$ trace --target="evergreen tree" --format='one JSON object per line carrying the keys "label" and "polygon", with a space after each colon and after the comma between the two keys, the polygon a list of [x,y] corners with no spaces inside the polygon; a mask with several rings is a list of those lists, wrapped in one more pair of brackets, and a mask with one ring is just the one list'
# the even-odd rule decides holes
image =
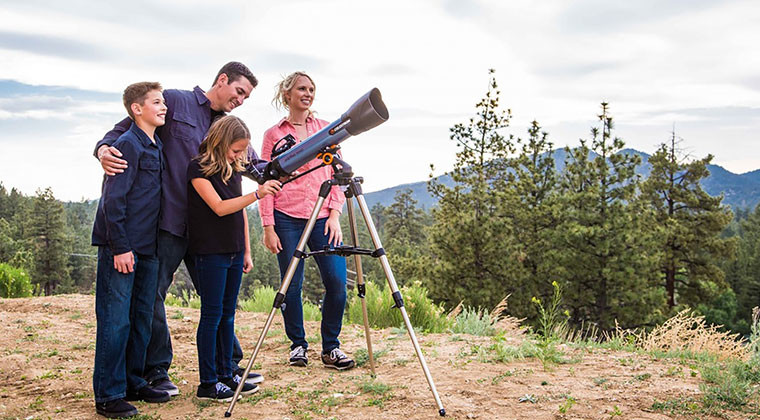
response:
{"label": "evergreen tree", "polygon": [[37,294],[50,295],[54,293],[65,293],[73,291],[73,284],[69,275],[68,261],[70,246],[70,238],[67,234],[64,222],[64,209],[62,203],[56,200],[51,189],[47,188],[43,190],[38,190],[34,202],[34,206],[30,223],[30,230],[35,246],[35,263],[32,277],[32,281],[35,285]]}
{"label": "evergreen tree", "polygon": [[634,200],[639,182],[635,169],[640,162],[639,155],[620,153],[624,145],[622,140],[612,136],[613,122],[608,112],[608,103],[602,103],[601,128],[591,128],[591,148],[583,139],[579,148],[566,150],[569,158],[562,179],[564,221],[557,234],[561,242],[563,266],[566,271],[565,301],[570,308],[573,323],[594,322],[605,330],[615,327],[616,320],[622,327],[636,327],[656,321],[661,312],[664,294],[658,286],[656,240],[649,228],[650,222],[643,207]]}
{"label": "evergreen tree", "polygon": [[709,176],[707,166],[712,159],[712,154],[700,160],[686,161],[681,150],[677,148],[676,135],[673,131],[669,144],[662,144],[649,159],[651,170],[649,177],[642,185],[642,197],[654,211],[657,224],[664,234],[663,250],[660,270],[664,278],[669,308],[674,308],[678,303],[694,307],[701,303],[706,303],[716,298],[727,288],[722,270],[718,266],[719,261],[730,258],[733,253],[733,240],[721,238],[721,233],[734,217],[729,209],[721,205],[722,197],[711,197],[702,189],[700,182]]}
{"label": "evergreen tree", "polygon": [[429,245],[424,225],[429,225],[428,215],[422,210],[417,207],[417,201],[412,198],[412,189],[398,190],[394,198],[394,203],[385,208],[384,216],[386,220],[385,224],[383,244],[387,251],[389,261],[399,288],[414,281],[421,281],[428,277],[431,264],[429,253]]}
{"label": "evergreen tree", "polygon": [[506,186],[508,203],[502,208],[516,240],[516,258],[520,263],[519,269],[509,273],[513,278],[512,282],[517,286],[509,300],[511,314],[532,321],[537,316],[536,305],[530,304],[531,298],[535,296],[547,301],[553,292],[552,281],[558,280],[562,275],[561,269],[553,236],[560,222],[561,212],[559,206],[559,181],[555,168],[551,141],[547,140],[548,134],[542,131],[538,122],[533,121],[528,131],[529,136],[526,142],[518,137],[519,154],[510,160]]}
{"label": "evergreen tree", "polygon": [[508,126],[511,112],[501,110],[499,106],[499,93],[493,70],[489,70],[490,78],[486,95],[476,106],[476,118],[471,118],[468,124],[456,124],[451,130],[451,139],[455,141],[459,149],[451,176],[456,185],[450,188],[431,179],[427,189],[438,199],[438,207],[433,210],[434,223],[431,229],[432,273],[428,286],[433,298],[453,306],[463,299],[468,305],[492,308],[506,295],[515,291],[515,285],[511,284],[509,273],[514,270],[517,263],[513,258],[508,258],[512,244],[505,218],[500,217],[503,202],[506,162],[514,147],[512,139],[501,134],[500,130]]}
{"label": "evergreen tree", "polygon": [[91,244],[91,233],[98,202],[83,200],[79,202],[64,203],[67,231],[71,241],[71,253],[69,257],[70,276],[77,290],[86,293],[94,289],[97,265],[96,250]]}
{"label": "evergreen tree", "polygon": [[723,325],[730,325],[731,329],[746,334],[750,332],[751,318],[751,312],[753,307],[757,306],[760,301],[760,205],[753,212],[741,215],[743,220],[738,223],[738,234],[736,252],[736,257],[724,263],[726,270],[726,278],[736,298],[736,320],[732,323]]}

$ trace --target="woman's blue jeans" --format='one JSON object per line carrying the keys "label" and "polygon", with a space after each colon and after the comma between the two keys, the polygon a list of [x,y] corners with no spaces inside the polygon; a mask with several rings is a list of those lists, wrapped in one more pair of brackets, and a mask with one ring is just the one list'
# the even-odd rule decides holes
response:
{"label": "woman's blue jeans", "polygon": [[220,378],[228,378],[232,376],[232,366],[231,361],[233,350],[234,322],[237,299],[243,271],[243,251],[238,253],[194,255],[198,279],[198,292],[201,298],[201,315],[196,337],[198,350],[200,381],[204,384],[218,382]]}
{"label": "woman's blue jeans", "polygon": [[[334,255],[326,256],[314,256],[319,269],[325,292],[322,308],[321,334],[323,352],[328,352],[340,346],[338,337],[341,331],[346,301],[346,262],[344,257]],[[308,349],[303,323],[303,310],[301,293],[304,279],[304,263],[302,259],[299,263],[286,293],[283,315],[286,334],[292,343],[291,349],[301,346]],[[285,274],[308,220],[291,217],[279,211],[274,211],[275,229],[283,248],[277,255],[281,276]],[[307,243],[310,250],[320,250],[328,245],[328,236],[324,235],[324,229],[327,218],[317,220]]]}

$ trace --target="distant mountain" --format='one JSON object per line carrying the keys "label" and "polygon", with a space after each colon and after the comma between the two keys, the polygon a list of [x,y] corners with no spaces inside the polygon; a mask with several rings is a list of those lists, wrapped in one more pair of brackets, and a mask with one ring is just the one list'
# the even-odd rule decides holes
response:
{"label": "distant mountain", "polygon": [[[735,208],[748,208],[752,209],[760,203],[760,169],[742,174],[735,174],[718,165],[712,165],[707,166],[711,175],[702,181],[702,187],[711,196],[724,195],[723,203]],[[421,208],[428,209],[434,206],[438,201],[427,192],[427,181],[399,185],[378,191],[365,194],[365,200],[370,207],[378,203],[384,206],[392,204],[396,192],[400,190],[411,189],[413,197]],[[642,164],[638,167],[636,172],[645,178],[649,176],[652,167],[648,162],[650,155],[633,149],[623,149],[618,153],[633,154],[641,157]],[[558,171],[564,170],[567,154],[564,149],[559,149],[552,152],[556,167]],[[435,178],[441,183],[448,186],[454,186],[450,175],[446,174]],[[592,151],[592,157],[596,156]]]}

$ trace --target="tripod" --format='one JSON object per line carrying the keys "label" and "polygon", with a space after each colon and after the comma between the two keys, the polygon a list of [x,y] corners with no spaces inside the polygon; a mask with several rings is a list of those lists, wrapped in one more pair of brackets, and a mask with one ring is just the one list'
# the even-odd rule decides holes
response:
{"label": "tripod", "polygon": [[[332,178],[322,183],[317,201],[299,241],[274,300],[273,307],[265,323],[252,355],[242,377],[246,378],[254,363],[277,310],[283,307],[286,293],[300,260],[318,254],[327,255],[354,256],[357,272],[357,289],[362,305],[365,334],[370,364],[373,375],[375,371],[365,296],[365,285],[361,265],[361,255],[369,255],[379,259],[386,277],[394,302],[394,307],[399,309],[411,341],[431,391],[438,407],[440,416],[445,416],[445,411],[405,308],[403,299],[399,290],[362,193],[361,184],[364,178],[354,177],[350,165],[333,154],[335,149],[321,153],[323,165],[332,165],[334,174]],[[342,188],[347,199],[348,216],[353,246],[342,246],[304,253],[306,243],[313,229],[322,206],[332,187],[337,185]],[[352,197],[356,199],[374,245],[375,251],[358,248],[358,235],[356,227]],[[242,379],[224,417],[230,417],[245,383]]]}

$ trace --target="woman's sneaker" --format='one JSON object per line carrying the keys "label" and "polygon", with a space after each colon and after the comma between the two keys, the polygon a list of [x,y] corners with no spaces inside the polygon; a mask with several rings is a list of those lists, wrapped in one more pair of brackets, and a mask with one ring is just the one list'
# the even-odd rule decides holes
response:
{"label": "woman's sneaker", "polygon": [[291,366],[307,366],[308,362],[307,352],[305,347],[301,346],[298,346],[292,350],[291,349],[289,362]]}
{"label": "woman's sneaker", "polygon": [[321,357],[324,365],[329,368],[333,368],[339,370],[344,370],[348,369],[353,368],[355,364],[353,360],[343,353],[339,348],[336,348],[327,353],[322,353]]}
{"label": "woman's sneaker", "polygon": [[[233,390],[233,394],[239,385],[241,378],[239,375],[235,375],[231,378],[223,379],[219,380]],[[258,391],[258,386],[254,384],[251,384],[246,381],[243,386],[240,395],[249,395],[254,393]]]}
{"label": "woman's sneaker", "polygon": [[220,402],[231,402],[234,396],[234,391],[227,385],[221,382],[217,382],[216,384],[202,384],[198,386],[196,397],[200,399],[208,400],[212,400]]}

